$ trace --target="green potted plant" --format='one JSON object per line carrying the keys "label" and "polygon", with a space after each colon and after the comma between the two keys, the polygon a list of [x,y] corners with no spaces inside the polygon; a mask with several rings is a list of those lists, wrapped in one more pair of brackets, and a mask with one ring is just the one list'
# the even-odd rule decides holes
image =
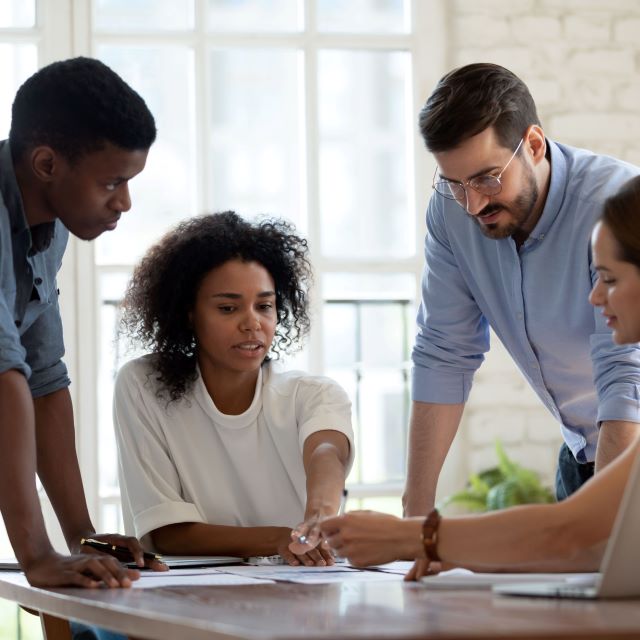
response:
{"label": "green potted plant", "polygon": [[443,509],[450,505],[456,505],[467,511],[476,512],[490,511],[523,504],[534,503],[550,503],[555,501],[555,497],[550,490],[542,485],[538,476],[534,471],[525,468],[510,459],[507,455],[501,443],[497,440],[495,447],[498,459],[498,466],[471,475],[465,489],[446,498],[439,504],[439,508]]}

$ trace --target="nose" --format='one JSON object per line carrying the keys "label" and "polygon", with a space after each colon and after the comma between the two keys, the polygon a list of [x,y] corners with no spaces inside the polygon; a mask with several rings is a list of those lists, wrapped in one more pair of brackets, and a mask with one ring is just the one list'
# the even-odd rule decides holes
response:
{"label": "nose", "polygon": [[474,216],[480,213],[485,208],[489,201],[489,197],[480,193],[469,187],[466,188],[466,209],[469,214]]}
{"label": "nose", "polygon": [[601,282],[600,278],[598,278],[591,291],[589,295],[589,301],[592,305],[597,307],[604,306],[605,300],[604,288]]}
{"label": "nose", "polygon": [[241,330],[247,332],[251,332],[260,330],[261,326],[260,319],[257,313],[253,310],[249,310],[243,317],[241,321]]}
{"label": "nose", "polygon": [[110,201],[110,206],[114,211],[123,212],[129,211],[131,207],[131,201],[128,184],[124,182],[117,187],[113,198]]}

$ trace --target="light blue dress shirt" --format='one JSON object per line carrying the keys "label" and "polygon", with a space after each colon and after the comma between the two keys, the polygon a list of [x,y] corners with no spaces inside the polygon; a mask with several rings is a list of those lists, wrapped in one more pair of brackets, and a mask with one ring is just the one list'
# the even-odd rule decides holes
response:
{"label": "light blue dress shirt", "polygon": [[494,330],[536,393],[560,424],[566,443],[580,462],[594,461],[599,422],[613,420],[640,422],[640,348],[636,345],[615,346],[600,310],[589,305],[588,296],[596,276],[592,262],[589,234],[602,211],[604,200],[640,170],[636,167],[612,158],[548,141],[551,165],[550,187],[542,215],[530,236],[518,250],[512,237],[499,240],[487,238],[457,203],[434,193],[428,205],[422,302],[418,314],[418,333],[413,351],[412,396],[415,401],[449,404],[466,402],[474,375],[490,346],[489,326]]}
{"label": "light blue dress shirt", "polygon": [[60,358],[65,354],[56,280],[68,239],[68,231],[59,220],[30,228],[25,217],[21,194],[17,183],[8,142],[0,142],[0,373],[13,369],[21,372],[27,377],[33,397],[46,395],[70,385],[66,367]]}

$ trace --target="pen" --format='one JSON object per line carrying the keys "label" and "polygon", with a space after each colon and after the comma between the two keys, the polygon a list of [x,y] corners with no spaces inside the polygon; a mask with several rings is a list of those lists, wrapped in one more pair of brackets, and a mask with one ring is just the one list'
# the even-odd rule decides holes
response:
{"label": "pen", "polygon": [[[126,547],[111,544],[111,543],[90,538],[82,538],[80,544],[83,546],[87,546],[113,556],[124,563],[131,563],[135,562],[132,552]],[[143,554],[144,559],[149,560],[157,560],[162,561],[162,555],[144,551]]]}
{"label": "pen", "polygon": [[[344,488],[341,496],[337,515],[343,515],[345,507],[348,496],[348,489]],[[307,543],[307,535],[303,535],[298,538],[298,542],[303,544]]]}

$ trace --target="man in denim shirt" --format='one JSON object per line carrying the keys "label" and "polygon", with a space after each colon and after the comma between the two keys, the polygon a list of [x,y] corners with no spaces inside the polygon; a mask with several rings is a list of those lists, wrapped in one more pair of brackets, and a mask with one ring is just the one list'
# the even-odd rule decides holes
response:
{"label": "man in denim shirt", "polygon": [[[10,137],[0,145],[0,507],[13,548],[29,581],[34,585],[127,586],[137,574],[126,571],[114,558],[101,554],[80,554],[80,542],[83,537],[96,537],[129,547],[140,566],[142,557],[139,541],[121,535],[96,535],[86,505],[75,448],[73,418],[66,367],[62,361],[64,349],[56,280],[70,232],[82,239],[91,240],[107,230],[114,229],[122,213],[131,207],[127,183],[144,168],[148,151],[156,136],[155,121],[141,97],[110,69],[95,59],[78,58],[48,65],[28,79],[18,91],[13,105]],[[36,471],[51,500],[72,555],[66,556],[54,552],[47,535],[35,485]]]}
{"label": "man in denim shirt", "polygon": [[559,500],[566,497],[618,455],[635,438],[640,422],[640,349],[635,345],[615,346],[602,314],[593,310],[587,299],[597,275],[592,263],[589,241],[592,227],[602,211],[604,201],[640,170],[626,163],[548,140],[541,128],[533,100],[525,84],[506,68],[491,64],[472,64],[447,74],[432,93],[420,115],[421,132],[438,165],[433,183],[434,193],[428,206],[422,305],[418,314],[419,329],[413,352],[413,399],[408,476],[404,499],[406,515],[424,515],[431,509],[442,464],[458,427],[474,374],[489,347],[489,327],[497,334],[531,386],[559,424],[565,442],[560,453],[556,489]]}

